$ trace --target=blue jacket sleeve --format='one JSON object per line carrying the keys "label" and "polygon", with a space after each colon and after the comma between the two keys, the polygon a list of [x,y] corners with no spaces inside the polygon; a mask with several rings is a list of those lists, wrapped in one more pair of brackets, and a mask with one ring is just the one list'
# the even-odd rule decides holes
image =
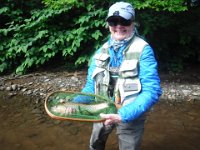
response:
{"label": "blue jacket sleeve", "polygon": [[[81,92],[85,93],[89,93],[94,94],[94,81],[92,77],[93,72],[95,68],[94,58],[92,58],[92,61],[88,69],[88,75],[87,73],[86,83],[84,87],[81,91]],[[73,102],[77,103],[81,103],[86,104],[90,103],[94,100],[93,97],[85,95],[80,95],[76,96],[73,100]]]}
{"label": "blue jacket sleeve", "polygon": [[160,85],[160,80],[157,69],[157,62],[154,56],[154,54],[152,48],[149,46],[145,46],[145,47],[142,52],[140,59],[139,68],[139,78],[141,82],[142,88],[141,92],[139,94],[133,102],[120,108],[118,111],[118,114],[122,117],[122,121],[125,122],[129,122],[136,119],[151,108],[151,106],[155,104],[158,100],[162,92]]}
{"label": "blue jacket sleeve", "polygon": [[87,73],[86,83],[83,89],[82,90],[83,93],[89,93],[94,94],[95,91],[94,90],[95,85],[94,87],[94,81],[92,77],[93,72],[95,69],[95,62],[93,57],[92,57],[90,65],[88,69],[88,75]]}

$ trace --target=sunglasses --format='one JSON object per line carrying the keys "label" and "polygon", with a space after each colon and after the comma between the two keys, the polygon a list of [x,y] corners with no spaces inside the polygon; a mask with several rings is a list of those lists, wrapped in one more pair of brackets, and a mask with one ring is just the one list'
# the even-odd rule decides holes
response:
{"label": "sunglasses", "polygon": [[109,26],[113,27],[118,25],[125,26],[130,26],[131,25],[133,21],[131,20],[127,20],[123,18],[118,18],[120,17],[116,18],[111,18],[107,20]]}

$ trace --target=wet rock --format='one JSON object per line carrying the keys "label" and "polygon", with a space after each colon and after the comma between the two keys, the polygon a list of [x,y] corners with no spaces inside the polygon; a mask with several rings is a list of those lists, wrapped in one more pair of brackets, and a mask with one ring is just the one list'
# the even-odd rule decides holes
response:
{"label": "wet rock", "polygon": [[2,91],[6,89],[2,86],[0,86],[0,90]]}
{"label": "wet rock", "polygon": [[49,82],[51,80],[49,79],[45,79],[44,82]]}
{"label": "wet rock", "polygon": [[33,93],[37,93],[39,90],[40,89],[35,89],[34,88]]}
{"label": "wet rock", "polygon": [[24,88],[20,91],[24,92],[27,91],[27,88]]}
{"label": "wet rock", "polygon": [[11,84],[11,88],[14,92],[15,91],[18,89],[18,85],[17,84],[13,84],[12,86]]}
{"label": "wet rock", "polygon": [[59,90],[63,91],[67,91],[67,88],[62,88]]}
{"label": "wet rock", "polygon": [[22,85],[18,85],[17,90],[18,91],[19,91],[24,87]]}
{"label": "wet rock", "polygon": [[200,92],[193,92],[192,95],[195,96],[200,96]]}
{"label": "wet rock", "polygon": [[61,88],[66,86],[64,85],[66,84],[61,84],[60,86]]}
{"label": "wet rock", "polygon": [[191,90],[182,90],[184,96],[186,96],[190,94],[191,92]]}
{"label": "wet rock", "polygon": [[76,82],[80,79],[76,78],[78,77],[72,76],[71,79],[72,80]]}
{"label": "wet rock", "polygon": [[200,97],[198,96],[192,96],[191,95],[190,100],[195,101],[196,100],[200,100]]}
{"label": "wet rock", "polygon": [[51,86],[47,86],[47,90],[51,90],[52,86],[50,85]]}
{"label": "wet rock", "polygon": [[47,94],[43,93],[38,94],[41,96],[45,96]]}
{"label": "wet rock", "polygon": [[26,94],[29,95],[33,94],[32,93],[31,89],[30,91],[29,89]]}
{"label": "wet rock", "polygon": [[33,85],[33,82],[30,82],[27,84],[32,85]]}
{"label": "wet rock", "polygon": [[12,89],[10,86],[8,87],[6,87],[6,91],[11,91]]}
{"label": "wet rock", "polygon": [[[19,92],[26,95],[36,96],[41,98],[43,99],[48,93],[53,92],[59,90],[73,90],[80,91],[83,87],[86,80],[86,73],[84,72],[80,72],[75,74],[73,73],[64,72],[57,73],[59,72],[52,72],[47,74],[43,73],[44,74],[38,73],[37,76],[34,74],[25,75],[21,77],[24,77],[22,78],[19,76],[5,76],[1,82],[0,80],[0,90],[4,90],[12,92]],[[183,83],[184,80],[183,77],[185,78],[185,73],[181,78],[175,77],[178,75],[171,75],[171,76],[174,80],[172,80],[168,77],[169,75],[168,74],[165,80],[161,79],[161,84],[163,91],[163,95],[162,93],[161,99],[172,100],[187,100],[185,101],[192,100],[200,100],[200,83],[196,81],[198,79],[195,79],[196,82],[184,84]]]}
{"label": "wet rock", "polygon": [[14,92],[10,92],[12,93],[8,93],[8,96],[9,98],[14,96],[18,94]]}

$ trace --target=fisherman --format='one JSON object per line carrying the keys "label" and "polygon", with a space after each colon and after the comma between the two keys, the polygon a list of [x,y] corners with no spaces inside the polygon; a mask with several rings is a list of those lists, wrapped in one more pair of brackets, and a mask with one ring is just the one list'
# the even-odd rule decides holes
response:
{"label": "fisherman", "polygon": [[[158,100],[161,94],[160,79],[157,70],[157,62],[154,56],[153,50],[147,42],[145,41],[137,34],[135,26],[135,12],[133,7],[130,3],[124,2],[117,2],[110,7],[106,20],[110,33],[110,37],[108,41],[101,46],[97,51],[93,58],[88,70],[87,81],[82,91],[86,93],[93,93],[106,96],[113,100],[118,108],[117,114],[101,114],[101,117],[105,119],[105,123],[94,123],[89,146],[90,150],[104,150],[105,148],[107,138],[115,126],[117,128],[117,132],[120,150],[138,150],[140,146],[141,141],[144,130],[144,125],[146,117],[145,114]],[[86,96],[79,96],[74,100],[75,102],[88,103],[90,98]]]}

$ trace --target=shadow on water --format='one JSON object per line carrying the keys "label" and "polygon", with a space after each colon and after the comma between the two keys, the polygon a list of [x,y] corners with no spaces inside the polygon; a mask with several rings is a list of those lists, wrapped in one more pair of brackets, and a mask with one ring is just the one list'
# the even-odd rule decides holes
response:
{"label": "shadow on water", "polygon": [[[60,121],[54,120],[47,116],[42,103],[33,103],[32,98],[19,95],[12,97],[8,97],[6,93],[0,91],[0,146],[2,150],[61,150],[59,149],[74,150],[80,149],[87,150],[88,148],[88,144],[92,127],[91,123],[74,122],[66,121]],[[200,111],[200,102],[195,102],[191,103],[187,102],[177,103],[172,103],[161,101],[154,107],[154,111],[149,112],[147,121],[141,150],[199,150],[200,148],[199,142],[200,136],[200,119],[199,115]],[[108,140],[106,150],[117,150],[118,148],[115,132],[113,132]]]}

